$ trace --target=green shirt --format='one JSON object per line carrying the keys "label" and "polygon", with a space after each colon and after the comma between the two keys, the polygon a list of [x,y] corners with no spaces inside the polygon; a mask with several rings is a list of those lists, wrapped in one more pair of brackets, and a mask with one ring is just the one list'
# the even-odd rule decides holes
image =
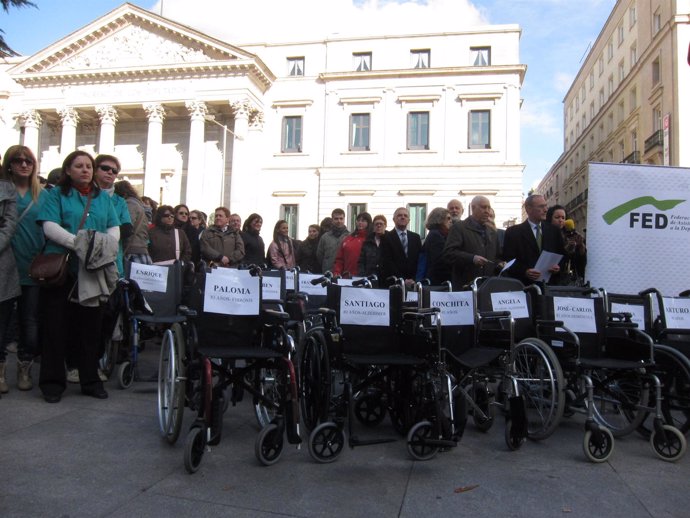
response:
{"label": "green shirt", "polygon": [[[29,267],[33,259],[41,250],[44,244],[44,235],[41,226],[36,221],[41,207],[48,195],[48,191],[41,189],[38,200],[31,204],[32,200],[30,188],[23,196],[17,192],[17,212],[18,218],[22,215],[22,220],[18,223],[15,234],[12,239],[12,245],[15,257],[21,285],[35,285],[35,282],[29,277],[28,272]],[[29,206],[31,207],[25,212]]]}

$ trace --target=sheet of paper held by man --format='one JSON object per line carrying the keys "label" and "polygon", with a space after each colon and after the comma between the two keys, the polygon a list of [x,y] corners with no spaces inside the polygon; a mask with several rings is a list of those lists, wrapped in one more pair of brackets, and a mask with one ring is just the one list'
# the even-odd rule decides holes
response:
{"label": "sheet of paper held by man", "polygon": [[539,271],[541,275],[537,280],[546,282],[550,281],[551,273],[549,270],[553,265],[558,265],[563,257],[563,255],[550,252],[546,251],[542,251],[541,254],[534,267],[534,269]]}

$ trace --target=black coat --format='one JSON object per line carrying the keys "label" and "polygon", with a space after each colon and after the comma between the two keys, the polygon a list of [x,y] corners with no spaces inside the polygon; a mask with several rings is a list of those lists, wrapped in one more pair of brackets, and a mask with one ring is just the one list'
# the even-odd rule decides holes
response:
{"label": "black coat", "polygon": [[320,273],[321,265],[319,262],[316,254],[319,241],[319,238],[313,239],[307,238],[299,243],[297,250],[297,258],[296,256],[297,265],[301,272]]}
{"label": "black coat", "polygon": [[408,252],[406,257],[397,232],[395,229],[385,233],[381,240],[380,247],[380,278],[384,284],[389,277],[394,276],[398,278],[411,279],[415,279],[417,271],[418,259],[422,248],[421,237],[417,233],[407,230]]}
{"label": "black coat", "polygon": [[376,242],[374,233],[370,233],[369,235],[363,243],[358,263],[358,270],[357,275],[362,276],[368,276],[374,274],[379,275],[380,253],[380,247]]}
{"label": "black coat", "polygon": [[242,231],[240,235],[244,243],[245,254],[243,260],[244,264],[264,265],[266,261],[266,255],[265,246],[263,240],[259,234],[254,232],[246,232]]}
{"label": "black coat", "polygon": [[[528,220],[522,223],[508,228],[505,235],[502,254],[505,261],[516,260],[506,274],[520,280],[526,285],[533,283],[526,276],[526,270],[534,267],[541,253],[537,245],[534,233]],[[565,256],[565,252],[562,235],[559,229],[553,225],[542,222],[542,250],[560,254]],[[559,275],[552,275],[549,284],[559,284]],[[561,269],[564,268],[565,259],[560,262]]]}

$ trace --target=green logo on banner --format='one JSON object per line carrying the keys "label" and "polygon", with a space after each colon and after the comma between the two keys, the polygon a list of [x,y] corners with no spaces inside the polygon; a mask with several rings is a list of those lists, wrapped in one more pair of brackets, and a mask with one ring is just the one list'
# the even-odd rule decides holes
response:
{"label": "green logo on banner", "polygon": [[670,210],[686,200],[657,200],[651,196],[643,196],[628,201],[608,211],[602,216],[605,222],[610,225],[620,218],[634,210],[645,205],[652,205],[657,209],[663,211]]}

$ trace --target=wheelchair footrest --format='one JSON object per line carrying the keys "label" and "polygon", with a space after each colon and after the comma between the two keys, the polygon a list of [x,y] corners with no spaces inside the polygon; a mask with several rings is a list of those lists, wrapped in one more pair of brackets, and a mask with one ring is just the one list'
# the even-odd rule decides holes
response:
{"label": "wheelchair footrest", "polygon": [[441,448],[451,448],[457,446],[457,441],[445,439],[424,439],[419,442],[426,446],[435,446]]}
{"label": "wheelchair footrest", "polygon": [[349,442],[351,447],[360,446],[365,446],[372,445],[390,443],[398,441],[396,438],[378,439],[359,439],[356,437],[351,437]]}

